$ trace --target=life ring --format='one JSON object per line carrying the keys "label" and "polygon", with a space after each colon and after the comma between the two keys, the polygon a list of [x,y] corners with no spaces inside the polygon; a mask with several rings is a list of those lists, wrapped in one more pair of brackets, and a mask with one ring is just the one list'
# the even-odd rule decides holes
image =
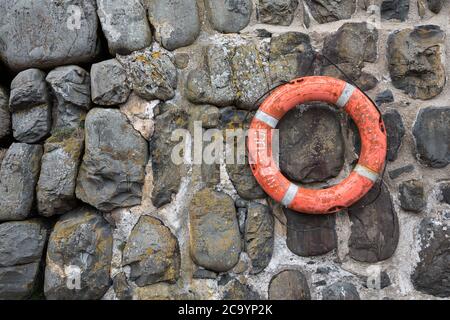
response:
{"label": "life ring", "polygon": [[[387,151],[387,137],[383,121],[373,102],[358,89],[344,81],[330,77],[320,76],[310,76],[296,79],[275,89],[261,105],[251,123],[248,138],[249,161],[253,174],[258,182],[267,194],[276,201],[289,208],[298,212],[312,214],[325,214],[337,212],[352,205],[363,197],[373,186],[383,169]],[[344,179],[338,184],[328,188],[319,190],[303,188],[289,181],[280,171],[272,155],[272,141],[273,131],[282,117],[295,106],[314,101],[327,102],[345,110],[357,125],[362,145],[358,163],[349,176]]]}

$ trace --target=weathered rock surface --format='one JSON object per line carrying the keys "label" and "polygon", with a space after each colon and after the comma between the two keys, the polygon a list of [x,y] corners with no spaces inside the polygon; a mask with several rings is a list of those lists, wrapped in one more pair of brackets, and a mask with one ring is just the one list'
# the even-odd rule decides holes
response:
{"label": "weathered rock surface", "polygon": [[14,143],[9,148],[1,164],[0,177],[0,221],[15,220],[25,220],[30,214],[34,198],[35,187],[37,182],[40,168],[42,152],[42,146],[38,145],[31,145],[19,143]]}
{"label": "weathered rock surface", "polygon": [[425,25],[410,29],[404,29],[393,33],[389,36],[387,53],[388,61],[388,66],[393,85],[397,88],[402,90],[412,98],[425,100],[430,99],[438,95],[442,90],[445,84],[445,71],[442,59],[444,37],[444,33],[439,26],[433,25]]}
{"label": "weathered rock surface", "polygon": [[98,27],[95,0],[74,0],[69,2],[51,1],[20,0],[13,3],[4,0],[0,2],[0,12],[2,12],[0,19],[0,56],[9,68],[18,71],[33,67],[42,68],[49,68],[66,64],[90,62],[95,56],[98,50],[97,32]]}
{"label": "weathered rock surface", "polygon": [[261,298],[258,293],[249,286],[249,285],[241,283],[239,280],[235,279],[228,283],[224,291],[223,298],[223,300],[261,300]]}
{"label": "weathered rock surface", "polygon": [[355,11],[356,7],[356,0],[343,0],[338,2],[330,0],[305,0],[306,3],[313,17],[317,22],[322,23],[326,23],[344,19],[349,19]]}
{"label": "weathered rock surface", "polygon": [[450,204],[450,183],[444,183],[440,188],[442,196],[442,201],[448,204]]}
{"label": "weathered rock surface", "polygon": [[325,288],[322,292],[322,299],[325,300],[360,300],[359,294],[356,288],[352,283],[344,282],[340,281],[333,284]]}
{"label": "weathered rock surface", "polygon": [[47,238],[47,230],[42,222],[38,220],[30,220],[26,221],[7,222],[0,224],[0,268],[17,265],[21,265],[40,261]]}
{"label": "weathered rock surface", "polygon": [[76,197],[102,211],[110,211],[116,208],[133,206],[141,203],[142,189],[148,157],[148,146],[146,141],[129,123],[126,117],[119,110],[94,108],[88,113],[85,126],[85,152],[78,176],[76,190]]}
{"label": "weathered rock surface", "polygon": [[13,134],[15,139],[21,142],[28,143],[36,143],[50,133],[51,125],[51,111],[49,103],[49,97],[47,87],[45,80],[45,73],[37,69],[29,69],[18,74],[13,80],[11,84],[10,103],[10,108],[12,112],[12,120]]}
{"label": "weathered rock surface", "polygon": [[37,262],[32,263],[7,267],[0,267],[0,300],[17,300],[26,299],[30,297],[35,289],[39,272],[40,263]]}
{"label": "weathered rock surface", "polygon": [[300,256],[315,256],[325,254],[335,249],[337,245],[337,238],[335,230],[335,216],[329,215],[325,216],[317,215],[307,215],[296,212],[286,208],[282,208],[287,218],[287,236],[286,243],[289,249],[294,253]]}
{"label": "weathered rock surface", "polygon": [[124,55],[144,48],[150,46],[152,39],[152,35],[146,11],[140,0],[97,0],[97,11],[103,32],[108,42],[109,51],[111,55],[122,54]]}
{"label": "weathered rock surface", "polygon": [[415,140],[416,150],[418,159],[428,166],[435,168],[442,168],[447,166],[450,162],[450,128],[448,124],[450,123],[450,107],[443,107],[439,108],[435,107],[429,107],[420,110],[419,114],[413,128],[413,133]]}
{"label": "weathered rock surface", "polygon": [[407,19],[409,10],[409,4],[410,0],[384,0],[381,4],[381,17],[384,19],[396,19],[401,21],[405,21]]}
{"label": "weathered rock surface", "polygon": [[393,94],[391,90],[387,89],[377,94],[376,98],[375,99],[375,103],[379,106],[381,106],[383,104],[394,102],[394,98]]}
{"label": "weathered rock surface", "polygon": [[169,50],[172,50],[192,44],[196,39],[200,31],[200,21],[197,4],[196,0],[148,0],[148,12],[150,21],[155,30],[155,39],[162,44],[162,46]]}
{"label": "weathered rock surface", "polygon": [[284,270],[277,274],[271,279],[269,287],[269,300],[310,300],[311,298],[309,286],[306,278],[304,274],[297,270]]}
{"label": "weathered rock surface", "polygon": [[251,261],[252,267],[252,273],[256,274],[264,270],[264,269],[269,263],[272,257],[274,242],[274,219],[271,214],[269,207],[258,203],[250,203],[247,208],[247,215],[245,227],[245,249]]}
{"label": "weathered rock surface", "polygon": [[218,192],[211,189],[203,189],[195,194],[190,205],[189,211],[190,217],[190,250],[191,256],[195,263],[207,269],[219,272],[224,272],[229,270],[235,266],[238,261],[241,250],[241,238],[236,217],[236,211],[232,198],[224,193]]}
{"label": "weathered rock surface", "polygon": [[155,46],[153,49],[149,48],[144,50],[134,52],[130,55],[126,56],[118,56],[117,58],[124,67],[126,71],[130,88],[138,95],[144,99],[149,100],[159,99],[164,101],[171,99],[175,96],[175,90],[177,86],[177,70],[170,57],[167,51],[161,48]]}
{"label": "weathered rock surface", "polygon": [[272,86],[289,81],[298,77],[307,75],[313,71],[312,65],[315,54],[308,35],[300,32],[287,32],[271,38],[269,59],[270,63],[269,67],[270,73],[270,79]]}
{"label": "weathered rock surface", "polygon": [[427,0],[427,3],[429,10],[436,14],[440,12],[444,4],[445,0]]}
{"label": "weathered rock surface", "polygon": [[259,0],[258,7],[258,13],[259,21],[263,23],[273,24],[278,25],[289,26],[292,22],[296,10],[298,5],[298,0]]}
{"label": "weathered rock surface", "polygon": [[120,104],[126,102],[131,91],[127,82],[127,76],[125,70],[119,62],[115,59],[112,59],[104,61],[92,65],[91,70],[91,88],[92,100],[95,104],[109,106]]}
{"label": "weathered rock surface", "polygon": [[[61,217],[55,226],[50,236],[48,247],[45,273],[44,292],[47,299],[52,300],[71,300],[100,299],[106,292],[112,283],[110,276],[110,269],[112,253],[112,231],[110,226],[102,217],[100,213],[89,207],[85,207],[73,211]],[[70,288],[72,284],[75,288],[79,285],[76,291]]]}
{"label": "weathered rock surface", "polygon": [[303,106],[290,111],[280,122],[278,126],[280,131],[279,135],[280,147],[280,167],[282,172],[291,180],[306,183],[311,182],[324,181],[338,175],[344,163],[344,153],[345,149],[341,127],[337,112],[325,104],[321,103],[319,104],[310,104],[309,107]]}
{"label": "weathered rock surface", "polygon": [[253,8],[251,0],[205,0],[205,6],[209,20],[214,29],[220,32],[227,33],[231,33],[238,32],[245,28],[249,23]]}
{"label": "weathered rock surface", "polygon": [[9,109],[9,99],[8,94],[4,88],[0,87],[0,139],[2,139],[8,136],[11,132],[11,117]]}
{"label": "weathered rock surface", "polygon": [[231,56],[229,48],[219,45],[211,45],[204,48],[205,61],[201,69],[194,70],[189,73],[185,90],[187,98],[193,103],[202,104],[210,104],[218,106],[228,106],[233,104],[236,98],[236,90],[232,82],[232,71],[230,62]]}
{"label": "weathered rock surface", "polygon": [[413,172],[415,168],[413,165],[409,164],[410,165],[403,166],[389,171],[388,173],[390,178],[392,179],[396,179],[402,175],[408,173]]}
{"label": "weathered rock surface", "polygon": [[121,272],[114,277],[113,281],[113,285],[114,291],[116,295],[119,300],[132,300],[133,296],[133,293],[125,273]]}
{"label": "weathered rock surface", "polygon": [[399,227],[397,215],[393,206],[389,191],[384,184],[378,184],[372,188],[366,196],[361,200],[349,208],[349,216],[352,223],[349,242],[350,256],[357,261],[375,263],[390,258],[396,250],[399,238]]}
{"label": "weathered rock surface", "polygon": [[125,247],[123,254],[123,265],[128,265],[131,267],[130,278],[140,287],[164,281],[169,282],[175,282],[179,275],[180,269],[180,253],[177,239],[167,227],[158,219],[148,216],[142,216],[132,231]]}
{"label": "weathered rock surface", "polygon": [[387,134],[388,149],[387,152],[387,159],[390,161],[394,161],[397,159],[397,155],[402,142],[402,140],[405,134],[405,130],[402,118],[400,114],[396,109],[390,109],[383,114],[383,119]]}
{"label": "weathered rock surface", "polygon": [[174,147],[180,142],[171,140],[172,134],[176,129],[186,129],[188,125],[188,116],[184,109],[174,105],[168,104],[161,107],[161,113],[154,118],[155,124],[155,132],[150,142],[150,149],[154,184],[152,194],[152,203],[158,208],[172,201],[172,196],[178,192],[181,181],[183,167],[182,163],[175,163],[172,159],[172,152]]}
{"label": "weathered rock surface", "polygon": [[408,211],[419,212],[426,207],[426,200],[424,191],[424,187],[422,182],[418,180],[409,180],[400,184],[399,189],[400,196],[399,194],[400,205],[403,209]]}
{"label": "weathered rock surface", "polygon": [[71,65],[73,66],[67,66],[59,67],[48,73],[46,80],[50,88],[53,98],[53,103],[52,114],[53,122],[52,131],[74,129],[80,128],[84,122],[87,110],[91,108],[90,79],[89,73],[80,67]]}
{"label": "weathered rock surface", "polygon": [[120,106],[120,111],[126,116],[133,126],[146,140],[150,140],[154,132],[153,110],[153,102],[150,102],[141,98],[137,95],[133,93],[131,94],[126,102]]}
{"label": "weathered rock surface", "polygon": [[450,258],[450,230],[449,226],[432,219],[426,218],[421,223],[419,229],[419,241],[422,249],[419,253],[420,260],[415,270],[412,275],[412,281],[415,288],[422,292],[440,297],[450,297],[450,265],[448,262]]}
{"label": "weathered rock surface", "polygon": [[262,101],[257,101],[269,90],[268,77],[264,66],[268,64],[268,57],[264,50],[259,50],[257,44],[247,43],[236,47],[232,60],[233,82],[236,86],[237,96],[236,106],[242,109],[251,110],[256,110]]}
{"label": "weathered rock surface", "polygon": [[37,204],[38,210],[41,215],[49,217],[58,214],[62,214],[74,208],[76,204],[76,199],[75,192],[78,170],[84,145],[84,131],[80,128],[78,129],[65,129],[55,130],[50,138],[45,142],[39,179],[36,190]]}

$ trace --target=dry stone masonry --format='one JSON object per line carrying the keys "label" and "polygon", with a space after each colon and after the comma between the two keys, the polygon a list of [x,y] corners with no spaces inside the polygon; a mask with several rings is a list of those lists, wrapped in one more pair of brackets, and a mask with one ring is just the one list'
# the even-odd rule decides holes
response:
{"label": "dry stone masonry", "polygon": [[[85,0],[58,1],[42,0],[0,1],[0,299],[239,299],[348,300],[371,299],[450,299],[450,87],[449,82],[450,1],[444,0]],[[217,151],[222,161],[200,164],[194,159],[214,142],[220,146],[228,142],[229,129],[246,130],[262,101],[272,89],[295,78],[309,75],[326,75],[352,82],[365,91],[381,110],[388,138],[387,164],[383,178],[361,201],[333,215],[320,216],[298,213],[282,207],[267,196],[252,175],[247,154],[240,163],[224,163],[226,149]],[[311,103],[294,108],[279,122],[281,171],[294,182],[311,189],[335,185],[350,173],[362,148],[355,124],[340,109],[324,103]],[[213,131],[212,139],[200,138],[200,148],[191,137]],[[184,162],[174,162],[173,149]],[[237,147],[239,142],[231,139],[231,145]]]}

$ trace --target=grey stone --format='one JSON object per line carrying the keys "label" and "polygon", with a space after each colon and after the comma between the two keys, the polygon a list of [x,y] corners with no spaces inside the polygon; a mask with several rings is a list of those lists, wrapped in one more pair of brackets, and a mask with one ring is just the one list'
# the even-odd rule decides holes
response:
{"label": "grey stone", "polygon": [[[47,252],[44,287],[45,297],[50,300],[87,300],[100,299],[106,292],[112,283],[110,276],[110,270],[113,240],[111,227],[102,217],[100,213],[89,207],[83,207],[66,214],[57,222],[50,236]],[[81,286],[76,290],[71,289],[68,283]],[[79,284],[77,279],[79,275]]]}
{"label": "grey stone", "polygon": [[419,253],[420,260],[411,276],[413,284],[416,289],[424,293],[440,297],[450,297],[450,265],[448,262],[450,258],[450,229],[448,225],[426,217],[421,223],[419,229],[419,239],[421,249]]}
{"label": "grey stone", "polygon": [[173,148],[181,142],[171,141],[172,133],[178,129],[186,129],[188,125],[188,115],[182,108],[174,105],[165,105],[165,110],[154,118],[155,124],[155,132],[150,142],[150,149],[154,184],[152,194],[152,203],[158,208],[172,201],[172,196],[178,192],[181,181],[182,172],[183,168],[183,164],[174,163],[172,160],[172,154]]}
{"label": "grey stone", "polygon": [[405,29],[391,33],[388,39],[388,46],[387,50],[388,66],[393,85],[397,88],[402,90],[412,98],[425,100],[430,99],[438,95],[442,91],[445,84],[445,70],[442,57],[444,38],[444,33],[439,26],[433,25],[425,25],[410,29]]}
{"label": "grey stone", "polygon": [[287,32],[276,36],[272,36],[270,44],[270,54],[269,58],[270,64],[270,76],[271,84],[274,85],[290,81],[295,78],[307,75],[313,71],[313,63],[315,54],[308,35],[298,32]]}
{"label": "grey stone", "polygon": [[260,99],[269,91],[269,79],[264,66],[268,64],[268,56],[265,52],[265,50],[260,50],[258,44],[246,43],[236,47],[232,60],[233,82],[236,86],[237,94],[236,106],[239,108],[249,110],[256,110],[261,102]]}
{"label": "grey stone", "polygon": [[220,122],[220,112],[218,108],[214,106],[208,105],[198,105],[200,106],[196,106],[191,109],[191,115],[194,119],[192,120],[196,121],[200,121],[203,128],[207,129],[216,128],[219,126]]}
{"label": "grey stone", "polygon": [[27,221],[21,221],[7,222],[0,224],[0,267],[8,267],[16,265],[22,265],[40,261],[47,238],[47,229],[41,221],[37,220],[29,220]]}
{"label": "grey stone", "polygon": [[450,128],[448,124],[450,123],[450,107],[429,107],[420,110],[419,114],[413,128],[413,133],[415,140],[416,152],[418,159],[422,161],[425,165],[435,168],[442,168],[447,166],[450,162]]}
{"label": "grey stone", "polygon": [[273,276],[270,282],[269,287],[269,300],[311,300],[310,289],[307,280],[305,276],[301,271],[295,270],[284,270]]}
{"label": "grey stone", "polygon": [[375,101],[378,106],[380,106],[383,104],[394,102],[394,98],[393,94],[391,90],[388,89],[381,92],[376,96]]}
{"label": "grey stone", "polygon": [[238,279],[234,279],[229,282],[224,290],[223,300],[261,300],[261,298],[257,292],[247,284],[242,284]]}
{"label": "grey stone", "polygon": [[233,84],[233,76],[230,61],[231,57],[230,48],[219,45],[211,45],[204,48],[203,52],[205,59],[203,66],[199,69],[193,70],[189,73],[186,83],[185,93],[187,97],[191,102],[199,104],[210,104],[222,107],[232,105],[236,98],[236,90]]}
{"label": "grey stone", "polygon": [[52,1],[23,0],[12,2],[4,0],[0,2],[0,10],[2,14],[0,18],[0,57],[10,69],[18,71],[33,67],[42,68],[49,68],[64,64],[83,63],[93,61],[98,51],[98,42],[97,37],[98,25],[95,0],[75,0],[68,2]]}
{"label": "grey stone", "polygon": [[40,173],[36,191],[37,203],[37,207],[40,214],[47,217],[57,214],[62,214],[74,208],[77,203],[75,193],[76,183],[79,167],[84,146],[84,133],[82,129],[69,129],[63,129],[55,130],[50,138],[46,140],[44,147],[44,151]]}
{"label": "grey stone", "polygon": [[290,251],[300,256],[318,256],[329,252],[333,250],[337,247],[337,236],[335,230],[335,215],[329,215],[324,216],[320,215],[309,215],[296,212],[286,208],[282,208],[287,219],[287,223],[286,227],[287,233],[286,243]]}
{"label": "grey stone", "polygon": [[127,76],[125,70],[119,62],[115,59],[112,59],[93,64],[91,68],[91,88],[92,100],[95,104],[109,106],[120,104],[126,102],[131,92],[127,82]]}
{"label": "grey stone", "polygon": [[393,109],[389,109],[382,115],[387,134],[388,149],[387,152],[387,159],[390,161],[395,161],[397,158],[398,151],[401,145],[403,138],[405,134],[405,130],[402,118],[400,114],[397,110]]}
{"label": "grey stone", "polygon": [[441,191],[442,197],[442,201],[448,204],[450,204],[450,183],[446,183],[448,184],[443,184],[440,189]]}
{"label": "grey stone", "polygon": [[423,183],[417,180],[409,180],[400,184],[399,189],[399,195],[400,205],[403,209],[407,211],[418,212],[422,211],[426,206],[426,202]]}
{"label": "grey stone", "polygon": [[130,278],[140,287],[164,281],[174,283],[179,276],[181,263],[179,247],[177,239],[167,227],[158,219],[148,216],[142,216],[133,229],[128,240],[123,252],[123,266],[127,265],[131,267]]}
{"label": "grey stone", "polygon": [[355,204],[349,208],[349,214],[352,224],[351,229],[351,233],[349,241],[350,257],[358,261],[373,263],[385,260],[391,257],[394,253],[397,247],[399,238],[399,225],[397,215],[393,206],[391,197],[389,191],[385,185],[379,183],[370,190],[368,194]]}
{"label": "grey stone", "polygon": [[270,212],[269,207],[258,203],[250,203],[248,206],[247,217],[245,227],[245,249],[251,261],[253,274],[257,274],[265,269],[269,263],[272,257],[274,242],[274,220]]}
{"label": "grey stone", "polygon": [[258,13],[259,21],[263,23],[273,24],[278,25],[288,26],[293,22],[294,14],[298,6],[298,0],[259,0],[258,7]]}
{"label": "grey stone", "polygon": [[13,135],[16,140],[26,143],[35,143],[40,141],[50,133],[51,127],[51,110],[48,104],[42,104],[44,105],[35,106],[28,109],[19,110],[12,113],[12,119]]}
{"label": "grey stone", "polygon": [[249,23],[253,8],[251,0],[205,0],[205,6],[209,20],[214,29],[220,32],[227,33],[237,33],[246,27]]}
{"label": "grey stone", "polygon": [[38,145],[30,145],[19,143],[13,143],[8,150],[2,163],[0,173],[0,221],[15,220],[24,220],[30,215],[34,197],[35,187],[38,179],[41,161],[42,152],[42,146]]}
{"label": "grey stone", "polygon": [[343,167],[345,147],[338,113],[328,105],[321,103],[317,103],[306,106],[304,105],[289,112],[279,123],[280,169],[291,180],[305,183],[312,182],[325,181],[330,178],[337,176]]}
{"label": "grey stone", "polygon": [[195,279],[216,279],[218,275],[218,274],[212,271],[207,270],[205,269],[199,268],[194,272],[193,277]]}
{"label": "grey stone", "polygon": [[436,14],[440,12],[444,4],[445,0],[427,0],[427,2],[429,10]]}
{"label": "grey stone", "polygon": [[49,99],[47,87],[45,80],[45,73],[38,69],[28,69],[17,74],[17,76],[12,80],[9,105],[12,112],[22,109],[28,109],[35,106],[47,104]]}
{"label": "grey stone", "polygon": [[155,39],[162,44],[162,46],[169,50],[172,50],[192,44],[198,36],[200,31],[200,21],[197,4],[196,0],[148,0],[148,10],[150,22],[155,29]]}
{"label": "grey stone", "polygon": [[53,98],[53,108],[52,112],[53,122],[52,131],[64,129],[78,129],[83,125],[87,110],[89,110],[91,106],[90,79],[89,73],[80,67],[72,65],[57,68],[48,73],[46,80],[50,88]]}
{"label": "grey stone", "polygon": [[223,272],[230,270],[237,264],[241,250],[241,239],[238,224],[236,217],[236,212],[232,198],[224,193],[218,192],[211,189],[203,189],[195,194],[190,204],[189,210],[190,224],[190,250],[191,256],[196,264],[212,271]]}
{"label": "grey stone", "polygon": [[188,67],[190,61],[190,57],[188,53],[184,53],[180,52],[181,53],[175,53],[174,59],[174,63],[177,68],[180,69],[184,69]]}
{"label": "grey stone", "polygon": [[134,129],[125,116],[119,110],[111,109],[95,108],[87,114],[85,129],[85,152],[77,179],[76,194],[77,198],[92,205],[102,211],[110,211],[116,208],[133,206],[141,203],[142,189],[148,157],[148,146],[146,140]]}
{"label": "grey stone", "polygon": [[126,56],[118,56],[117,58],[124,67],[126,71],[130,88],[143,99],[150,100],[158,99],[163,101],[171,99],[175,96],[175,90],[177,86],[177,70],[170,57],[167,51],[161,48],[155,47],[139,51],[134,52],[130,55]]}
{"label": "grey stone", "polygon": [[396,179],[402,175],[406,173],[410,173],[414,171],[414,166],[410,164],[409,165],[403,166],[389,171],[389,177],[392,179]]}
{"label": "grey stone", "polygon": [[344,0],[340,1],[326,0],[305,0],[306,3],[314,19],[321,24],[335,21],[345,19],[349,19],[355,11],[356,7],[356,0]]}
{"label": "grey stone", "polygon": [[8,94],[4,88],[0,87],[0,139],[2,139],[10,135],[11,131],[11,117],[9,109],[9,98]]}
{"label": "grey stone", "polygon": [[121,272],[114,277],[113,281],[113,285],[114,291],[116,295],[119,300],[132,300],[133,296],[132,289],[129,284],[128,280],[125,273]]}
{"label": "grey stone", "polygon": [[140,0],[97,0],[97,11],[103,32],[108,42],[109,51],[111,55],[122,54],[128,54],[134,51],[140,50],[151,45],[152,35],[146,11]]}
{"label": "grey stone", "polygon": [[410,0],[384,0],[381,4],[381,17],[384,19],[389,19],[387,20],[396,19],[401,21],[405,21],[407,19],[409,10],[409,4]]}
{"label": "grey stone", "polygon": [[361,277],[363,287],[376,290],[383,289],[390,286],[392,283],[390,278],[387,272],[383,270],[375,276],[368,277],[366,276]]}
{"label": "grey stone", "polygon": [[352,283],[339,281],[325,288],[322,292],[322,299],[325,300],[360,300],[359,294],[356,288]]}
{"label": "grey stone", "polygon": [[27,299],[32,295],[37,283],[40,265],[39,261],[32,263],[7,267],[0,267],[0,300],[14,300]]}

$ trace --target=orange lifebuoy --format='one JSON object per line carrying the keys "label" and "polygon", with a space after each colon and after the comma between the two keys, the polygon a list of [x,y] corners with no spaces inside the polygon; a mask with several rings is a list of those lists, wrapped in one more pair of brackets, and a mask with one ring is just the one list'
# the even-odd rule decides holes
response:
{"label": "orange lifebuoy", "polygon": [[[378,111],[372,102],[359,90],[344,81],[333,78],[321,76],[310,76],[296,79],[274,90],[262,104],[251,122],[248,138],[249,161],[253,173],[257,181],[271,198],[289,208],[299,212],[313,214],[324,214],[333,213],[350,206],[360,199],[373,187],[384,167],[387,149],[387,139],[383,121]],[[362,144],[358,163],[350,175],[335,186],[320,190],[302,188],[291,182],[281,173],[272,155],[272,134],[280,119],[290,110],[298,105],[315,101],[327,102],[345,110],[357,125]]]}

